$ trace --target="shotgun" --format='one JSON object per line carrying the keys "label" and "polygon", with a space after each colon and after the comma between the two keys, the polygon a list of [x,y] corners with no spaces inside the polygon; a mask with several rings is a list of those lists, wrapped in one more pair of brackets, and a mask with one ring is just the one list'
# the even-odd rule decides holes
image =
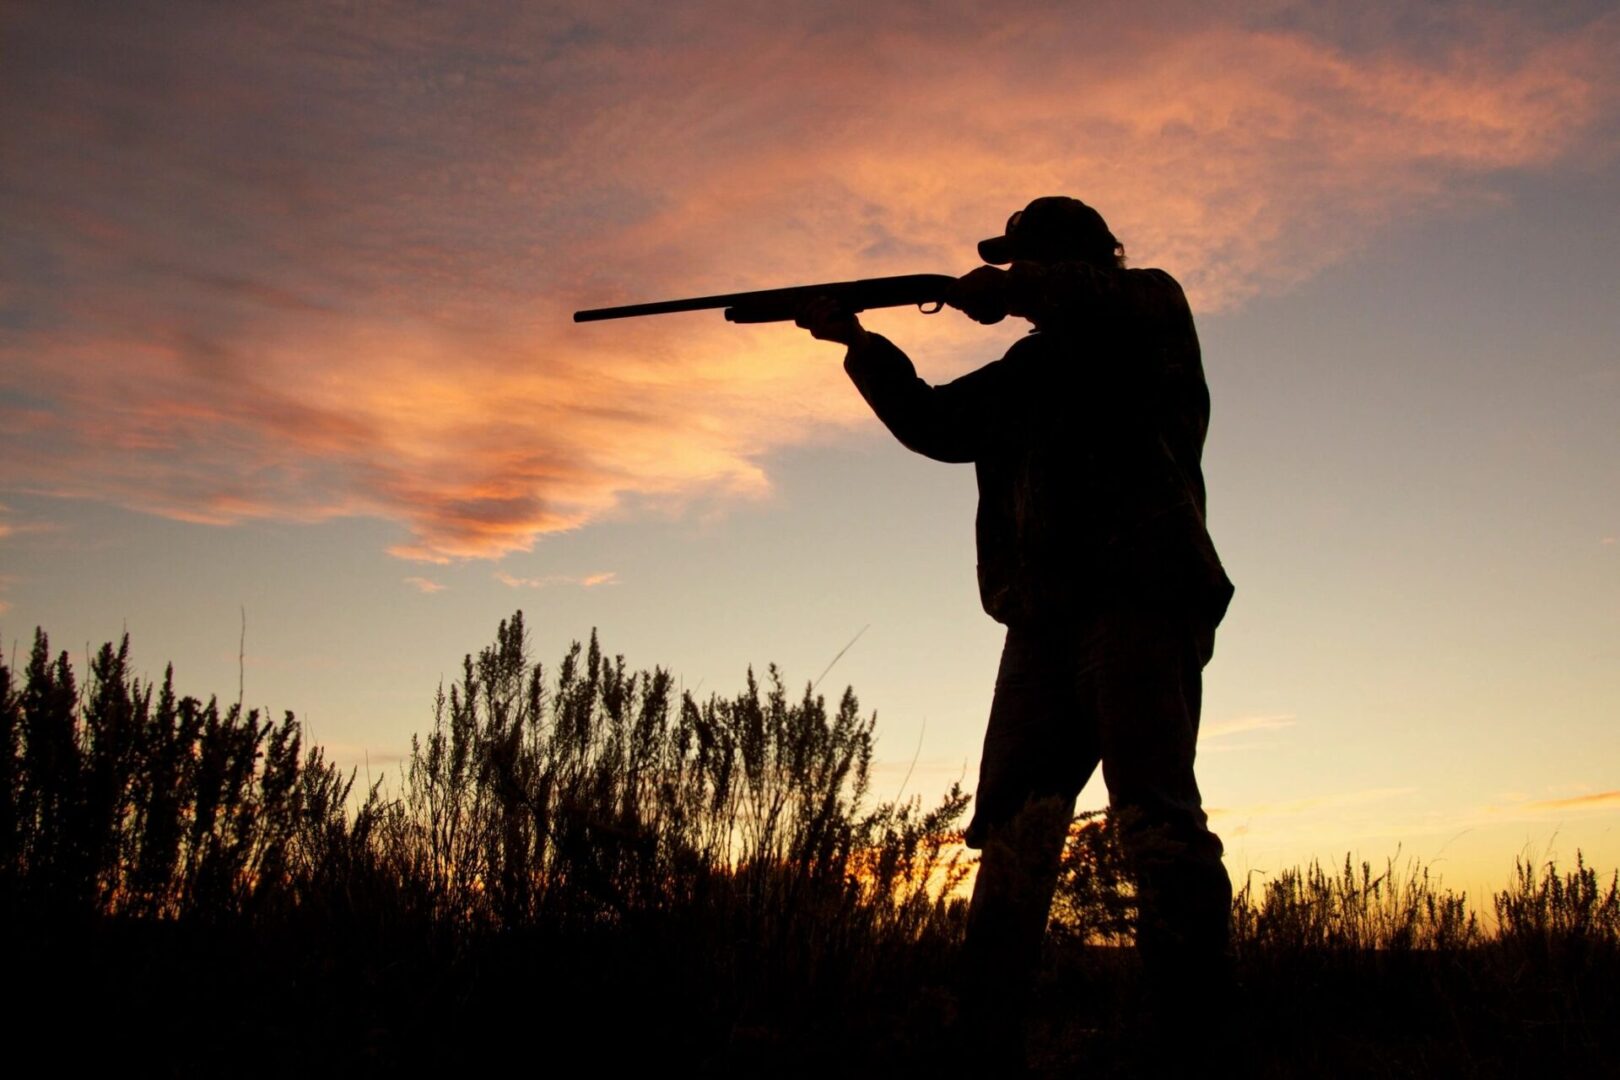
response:
{"label": "shotgun", "polygon": [[772,289],[577,311],[572,317],[576,323],[708,309],[723,308],[726,320],[735,323],[759,323],[794,320],[804,304],[818,297],[830,297],[852,315],[868,309],[917,305],[926,313],[935,313],[945,304],[946,290],[957,281],[952,275],[916,274]]}

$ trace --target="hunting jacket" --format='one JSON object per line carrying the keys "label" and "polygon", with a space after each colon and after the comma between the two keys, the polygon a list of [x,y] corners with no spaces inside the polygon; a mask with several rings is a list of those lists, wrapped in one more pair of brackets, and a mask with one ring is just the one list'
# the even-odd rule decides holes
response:
{"label": "hunting jacket", "polygon": [[849,349],[844,368],[881,421],[908,448],[939,461],[975,464],[979,493],[976,528],[980,595],[986,613],[1004,624],[1066,622],[1123,605],[1154,605],[1219,623],[1233,592],[1206,528],[1201,454],[1208,425],[1209,400],[1193,318],[1180,285],[1161,269],[1106,269],[1082,263],[1016,263],[1011,267],[1013,310],[1037,325],[1000,359],[949,383],[933,387],[918,377],[907,355],[875,333]]}

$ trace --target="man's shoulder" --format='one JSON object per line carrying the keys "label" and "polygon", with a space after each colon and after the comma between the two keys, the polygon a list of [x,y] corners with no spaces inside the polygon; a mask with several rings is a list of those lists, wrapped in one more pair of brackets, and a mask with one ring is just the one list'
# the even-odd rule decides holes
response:
{"label": "man's shoulder", "polygon": [[1181,284],[1168,272],[1159,268],[1130,268],[1116,271],[1120,276],[1119,300],[1121,309],[1134,318],[1174,324],[1180,324],[1191,319],[1190,305]]}
{"label": "man's shoulder", "polygon": [[1185,295],[1177,279],[1161,268],[1126,268],[1075,261],[1069,262],[1014,264],[1011,270],[1013,287],[1020,300],[1013,313],[1069,320],[1136,314],[1165,314],[1188,306]]}
{"label": "man's shoulder", "polygon": [[1178,280],[1164,269],[1154,267],[1152,268],[1128,268],[1119,272],[1125,275],[1129,275],[1132,281],[1142,287],[1151,289],[1174,296],[1185,302],[1184,290]]}
{"label": "man's shoulder", "polygon": [[1179,283],[1168,271],[1157,267],[1126,267],[1110,266],[1076,260],[1047,263],[1024,263],[1014,264],[1015,272],[1020,271],[1033,274],[1075,278],[1088,278],[1101,282],[1114,281],[1147,282],[1180,288]]}
{"label": "man's shoulder", "polygon": [[1180,283],[1167,271],[1158,267],[1138,268],[1124,268],[1121,273],[1152,281],[1159,284],[1180,289]]}

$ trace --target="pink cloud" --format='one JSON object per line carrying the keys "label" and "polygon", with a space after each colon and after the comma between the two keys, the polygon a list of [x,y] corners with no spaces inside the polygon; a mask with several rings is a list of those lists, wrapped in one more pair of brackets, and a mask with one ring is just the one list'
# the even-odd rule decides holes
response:
{"label": "pink cloud", "polygon": [[[1365,247],[1393,222],[1490,203],[1501,169],[1549,169],[1579,158],[1613,110],[1619,16],[1561,32],[1463,19],[1452,38],[1421,53],[1390,39],[1349,49],[1322,35],[1257,27],[1190,7],[1174,33],[1117,15],[1057,19],[1045,6],[1010,4],[982,16],[919,20],[898,6],[833,15],[793,9],[482,4],[478,17],[357,18],[314,4],[263,15],[227,5],[130,5],[8,13],[9,59],[0,74],[0,210],[15,227],[0,265],[0,441],[10,490],[97,499],[202,524],[372,516],[400,524],[394,555],[432,564],[529,550],[545,534],[579,528],[627,504],[670,509],[766,496],[771,453],[869,421],[828,349],[787,328],[731,328],[715,314],[579,328],[567,319],[575,306],[886,273],[967,270],[973,243],[1034,194],[1071,190],[1104,209],[1138,265],[1163,265],[1183,279],[1201,312],[1287,288]],[[901,324],[941,374],[1001,341],[949,314]]]}
{"label": "pink cloud", "polygon": [[401,580],[423,594],[432,594],[446,590],[448,586],[424,577],[416,576],[410,576]]}

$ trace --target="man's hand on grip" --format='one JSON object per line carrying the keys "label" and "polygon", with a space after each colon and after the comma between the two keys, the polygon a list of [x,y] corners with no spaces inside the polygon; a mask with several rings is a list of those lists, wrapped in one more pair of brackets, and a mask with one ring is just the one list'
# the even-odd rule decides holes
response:
{"label": "man's hand on grip", "polygon": [[863,339],[867,333],[855,315],[849,312],[834,298],[821,296],[807,302],[801,307],[795,320],[796,325],[807,330],[817,339],[853,346]]}

